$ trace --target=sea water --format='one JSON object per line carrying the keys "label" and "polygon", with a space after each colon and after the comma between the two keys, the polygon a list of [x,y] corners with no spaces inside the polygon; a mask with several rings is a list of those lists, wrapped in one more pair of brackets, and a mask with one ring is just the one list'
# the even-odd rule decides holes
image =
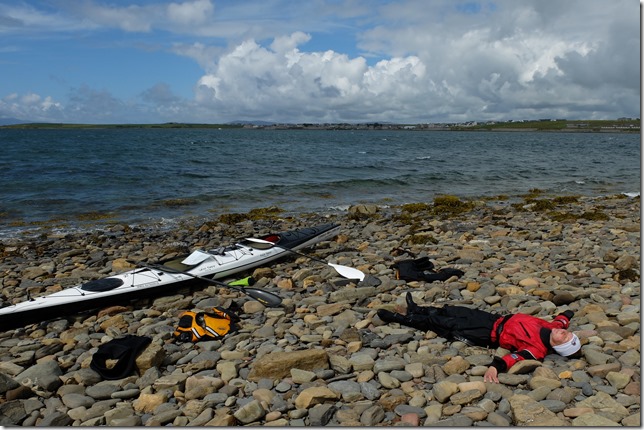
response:
{"label": "sea water", "polygon": [[338,211],[360,203],[387,205],[432,201],[437,195],[452,194],[463,198],[522,194],[536,188],[554,194],[595,196],[622,193],[637,195],[640,191],[640,135],[618,133],[395,131],[321,130],[104,128],[55,130],[29,129],[0,129],[0,201],[0,235],[5,236],[46,223],[73,228],[115,222],[141,224],[195,217],[212,218],[224,213],[243,213],[255,208],[278,207],[288,213]]}

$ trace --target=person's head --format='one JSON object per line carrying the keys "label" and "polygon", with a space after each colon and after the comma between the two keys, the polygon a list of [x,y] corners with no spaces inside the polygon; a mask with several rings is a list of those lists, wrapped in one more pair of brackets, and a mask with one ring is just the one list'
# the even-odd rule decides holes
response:
{"label": "person's head", "polygon": [[581,347],[581,342],[577,335],[564,329],[551,329],[550,342],[554,350],[559,354],[567,357],[579,351]]}

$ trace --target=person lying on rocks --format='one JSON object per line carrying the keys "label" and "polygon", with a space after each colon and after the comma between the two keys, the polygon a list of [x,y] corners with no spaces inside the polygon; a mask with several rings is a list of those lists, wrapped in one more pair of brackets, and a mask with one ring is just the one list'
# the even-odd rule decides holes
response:
{"label": "person lying on rocks", "polygon": [[377,313],[382,321],[388,323],[394,322],[424,331],[432,331],[441,337],[464,342],[469,345],[507,349],[512,352],[502,357],[495,356],[484,376],[484,381],[498,383],[498,373],[506,371],[519,361],[530,359],[542,361],[547,354],[552,350],[565,357],[575,354],[581,347],[581,342],[577,335],[567,330],[573,312],[568,310],[556,316],[551,322],[529,315],[519,313],[505,316],[498,315],[477,309],[446,305],[440,308],[429,306],[418,306],[413,300],[410,292],[406,294],[407,310],[406,316],[380,308]]}

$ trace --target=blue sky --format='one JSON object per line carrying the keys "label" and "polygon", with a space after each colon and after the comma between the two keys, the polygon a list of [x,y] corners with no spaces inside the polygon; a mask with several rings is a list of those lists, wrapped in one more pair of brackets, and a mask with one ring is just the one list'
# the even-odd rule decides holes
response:
{"label": "blue sky", "polygon": [[0,0],[0,117],[31,121],[82,123],[135,123],[192,122],[223,123],[239,119],[284,122],[389,122],[412,123],[545,118],[602,119],[640,116],[640,4],[634,0],[509,0],[487,1],[434,0],[186,0],[164,1],[120,0]]}

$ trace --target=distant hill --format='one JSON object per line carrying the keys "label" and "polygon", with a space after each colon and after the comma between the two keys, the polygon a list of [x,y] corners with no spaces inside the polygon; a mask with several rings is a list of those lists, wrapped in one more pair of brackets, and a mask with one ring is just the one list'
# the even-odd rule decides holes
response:
{"label": "distant hill", "polygon": [[247,121],[240,120],[236,121],[232,121],[227,124],[234,125],[250,125],[265,126],[274,125],[275,123],[276,122],[259,121],[261,120],[253,121]]}

